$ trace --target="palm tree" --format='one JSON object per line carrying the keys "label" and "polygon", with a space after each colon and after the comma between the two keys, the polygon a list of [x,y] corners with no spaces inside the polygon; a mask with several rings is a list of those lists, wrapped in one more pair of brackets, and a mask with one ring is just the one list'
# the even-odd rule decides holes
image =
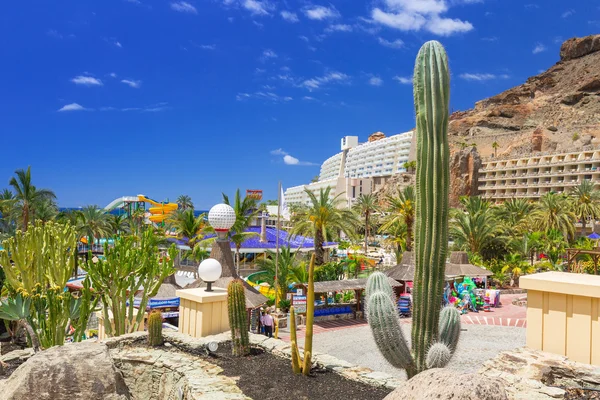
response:
{"label": "palm tree", "polygon": [[299,212],[297,221],[292,230],[293,235],[303,234],[313,236],[315,245],[315,265],[322,265],[324,260],[324,249],[323,244],[325,240],[332,238],[335,232],[342,232],[351,237],[354,235],[355,229],[360,223],[354,212],[349,209],[344,209],[340,208],[344,200],[341,199],[341,193],[331,199],[331,187],[324,188],[326,189],[321,188],[318,196],[306,188],[305,191],[309,198],[310,202],[307,208]]}
{"label": "palm tree", "polygon": [[280,249],[279,258],[278,257],[279,266],[277,267],[275,262],[276,258],[276,253],[270,250],[267,251],[267,256],[257,262],[260,271],[266,271],[262,276],[267,283],[274,288],[278,285],[277,290],[279,291],[278,298],[280,299],[285,298],[285,294],[288,290],[289,284],[294,282],[294,270],[298,264],[294,253],[292,253],[289,246]]}
{"label": "palm tree", "polygon": [[495,140],[492,144],[492,148],[494,149],[494,157],[498,156],[497,155],[497,150],[500,146],[499,145]]}
{"label": "palm tree", "polygon": [[383,241],[386,245],[393,248],[395,255],[397,263],[400,263],[402,254],[404,249],[406,245],[407,229],[406,225],[401,221],[395,221],[395,222],[386,227],[385,231],[382,226],[379,231],[381,233],[385,233],[387,236]]}
{"label": "palm tree", "polygon": [[57,197],[51,190],[45,189],[37,189],[31,182],[31,167],[29,166],[27,170],[19,169],[15,171],[16,176],[12,177],[9,182],[9,185],[14,189],[16,204],[20,210],[22,227],[25,232],[28,228],[30,219],[36,207],[41,201],[48,200],[53,200]]}
{"label": "palm tree", "polygon": [[497,220],[503,223],[503,224],[510,233],[519,235],[528,229],[527,224],[527,220],[534,208],[534,204],[525,199],[519,198],[512,198],[507,200],[500,206],[494,209]]}
{"label": "palm tree", "polygon": [[502,273],[509,273],[511,276],[511,285],[517,282],[519,277],[524,274],[528,274],[533,272],[533,267],[528,264],[527,261],[523,260],[522,256],[517,253],[514,253],[505,255],[504,265],[502,269]]}
{"label": "palm tree", "polygon": [[531,215],[531,220],[534,230],[545,231],[553,229],[558,230],[568,237],[574,237],[574,227],[576,216],[573,211],[572,206],[567,196],[553,193],[548,193],[541,197],[537,204],[535,209]]}
{"label": "palm tree", "polygon": [[206,226],[205,214],[202,214],[196,217],[193,209],[186,209],[182,210],[178,210],[170,214],[167,222],[173,227],[174,227],[177,234],[180,238],[188,238],[190,246],[193,249],[198,240],[200,234],[202,233]]}
{"label": "palm tree", "polygon": [[108,214],[108,222],[112,235],[118,236],[124,233],[129,232],[130,227],[127,221],[126,215],[122,214],[118,215]]}
{"label": "palm tree", "polygon": [[479,255],[485,247],[493,242],[499,230],[489,202],[477,197],[463,197],[460,200],[465,210],[456,209],[452,211],[452,217],[449,232],[459,248]]}
{"label": "palm tree", "polygon": [[16,215],[16,200],[13,193],[9,189],[4,189],[0,194],[0,239],[3,240],[8,237],[12,236],[16,230],[15,213]]}
{"label": "palm tree", "polygon": [[594,184],[588,179],[584,180],[577,186],[572,189],[571,194],[573,197],[574,207],[574,211],[577,217],[581,220],[582,226],[582,236],[586,236],[586,223],[589,218],[594,220],[600,217],[600,192],[594,189]]}
{"label": "palm tree", "polygon": [[180,195],[177,199],[176,201],[179,206],[182,210],[192,209],[193,210],[194,209],[194,205],[190,196],[186,195]]}
{"label": "palm tree", "polygon": [[255,232],[246,232],[258,214],[257,200],[247,197],[241,198],[240,189],[237,189],[235,195],[233,204],[231,204],[228,195],[222,194],[224,203],[230,205],[235,210],[236,220],[233,226],[230,230],[230,240],[235,243],[236,251],[236,267],[239,271],[240,255],[241,244],[248,239],[260,235]]}
{"label": "palm tree", "polygon": [[91,248],[94,243],[95,239],[104,238],[111,236],[111,227],[108,216],[103,210],[94,205],[90,205],[81,209],[78,215],[78,220],[77,229],[79,234],[86,237],[88,241],[88,246]]}
{"label": "palm tree", "polygon": [[406,225],[406,251],[412,251],[412,244],[413,228],[415,217],[415,196],[413,186],[407,186],[402,190],[398,190],[396,196],[387,196],[386,200],[388,204],[386,211],[388,214],[384,219],[384,223],[381,228],[381,231],[387,232],[391,229],[393,225],[400,223]]}
{"label": "palm tree", "polygon": [[44,224],[49,221],[53,220],[58,214],[58,208],[54,200],[50,199],[43,199],[45,200],[38,201],[33,214],[35,220],[39,220]]}
{"label": "palm tree", "polygon": [[[365,223],[364,253],[367,257],[368,246],[369,228],[369,219],[371,215],[379,210],[379,207],[377,203],[377,197],[373,194],[363,194],[358,197],[354,207],[359,214],[364,217]],[[356,278],[358,275],[358,269],[355,274]]]}

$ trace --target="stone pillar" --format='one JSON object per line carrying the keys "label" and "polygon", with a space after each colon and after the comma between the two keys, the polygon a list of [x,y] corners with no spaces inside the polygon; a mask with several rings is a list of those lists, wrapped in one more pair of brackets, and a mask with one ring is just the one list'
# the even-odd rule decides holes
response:
{"label": "stone pillar", "polygon": [[194,337],[203,337],[217,334],[225,332],[229,330],[229,325],[227,307],[227,289],[213,287],[213,291],[207,292],[205,288],[188,289],[178,290],[175,294],[180,297],[179,318],[179,332]]}
{"label": "stone pillar", "polygon": [[265,243],[267,242],[266,231],[266,222],[267,218],[265,214],[264,214],[260,217],[261,219],[261,227],[260,238],[260,242]]}

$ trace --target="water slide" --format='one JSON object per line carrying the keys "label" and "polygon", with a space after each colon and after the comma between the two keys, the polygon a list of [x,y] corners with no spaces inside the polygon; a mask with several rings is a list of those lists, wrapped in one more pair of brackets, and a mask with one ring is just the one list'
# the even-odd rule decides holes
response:
{"label": "water slide", "polygon": [[118,198],[109,203],[104,209],[105,212],[109,212],[128,203],[137,202],[139,201],[138,196],[125,196]]}
{"label": "water slide", "polygon": [[172,212],[178,209],[178,204],[174,203],[164,203],[158,202],[149,198],[141,194],[137,196],[137,201],[150,203],[154,207],[150,207],[148,210],[151,215],[149,216],[149,220],[155,223],[161,223],[165,221]]}

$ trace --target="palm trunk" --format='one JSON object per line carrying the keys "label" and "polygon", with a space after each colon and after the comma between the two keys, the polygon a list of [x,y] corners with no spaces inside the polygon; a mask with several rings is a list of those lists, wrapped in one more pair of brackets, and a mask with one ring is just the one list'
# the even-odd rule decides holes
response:
{"label": "palm trunk", "polygon": [[23,231],[26,232],[28,228],[29,220],[29,206],[27,202],[24,202],[23,207]]}
{"label": "palm trunk", "polygon": [[581,236],[586,236],[586,221],[585,216],[582,216],[582,232]]}
{"label": "palm trunk", "polygon": [[323,240],[324,242],[323,235],[321,229],[317,229],[314,240],[315,252],[315,264],[321,266],[324,262],[324,255]]}
{"label": "palm trunk", "polygon": [[406,221],[407,229],[406,249],[406,251],[412,251],[412,229],[413,221],[409,219],[409,220]]}

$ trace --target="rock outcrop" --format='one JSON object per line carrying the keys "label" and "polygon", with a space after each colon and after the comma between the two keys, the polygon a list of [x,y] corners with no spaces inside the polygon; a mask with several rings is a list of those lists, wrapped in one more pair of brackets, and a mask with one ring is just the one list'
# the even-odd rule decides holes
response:
{"label": "rock outcrop", "polygon": [[493,378],[488,378],[475,374],[460,374],[444,369],[431,369],[420,373],[404,383],[383,399],[386,400],[448,400],[452,399],[469,400],[508,400],[505,390],[504,385],[500,380]]}
{"label": "rock outcrop", "polygon": [[600,35],[594,35],[581,38],[572,38],[564,42],[561,47],[560,52],[560,56],[561,60],[566,61],[582,57],[589,54],[600,50]]}
{"label": "rock outcrop", "polygon": [[71,399],[108,400],[125,400],[130,398],[129,392],[121,374],[115,367],[106,346],[87,342],[54,347],[36,354],[14,371],[10,377],[0,383],[1,398],[5,400],[26,400],[30,399],[43,400]]}
{"label": "rock outcrop", "polygon": [[482,165],[481,159],[476,147],[471,147],[452,152],[450,160],[450,182],[451,180],[449,201],[450,207],[458,207],[460,196],[474,196],[478,194],[478,182],[479,170]]}

